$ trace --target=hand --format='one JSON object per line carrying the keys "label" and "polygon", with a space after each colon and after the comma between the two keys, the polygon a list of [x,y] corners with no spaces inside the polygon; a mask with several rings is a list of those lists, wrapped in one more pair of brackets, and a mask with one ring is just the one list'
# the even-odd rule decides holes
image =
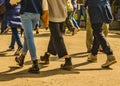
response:
{"label": "hand", "polygon": [[12,5],[16,5],[20,2],[22,1],[20,0],[10,0],[10,4]]}

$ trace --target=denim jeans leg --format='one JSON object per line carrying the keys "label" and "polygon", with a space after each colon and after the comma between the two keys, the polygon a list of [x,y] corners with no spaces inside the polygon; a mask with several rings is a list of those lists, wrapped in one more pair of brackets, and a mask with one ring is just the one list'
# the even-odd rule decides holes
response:
{"label": "denim jeans leg", "polygon": [[[22,15],[21,16],[22,22],[24,30],[25,36],[25,38],[26,42],[25,40],[24,45],[26,45],[30,53],[32,60],[36,60],[37,58],[36,53],[36,49],[34,41],[33,29],[37,23],[39,19],[39,15],[37,15],[33,13],[26,13]],[[25,48],[24,47],[24,49],[25,49]]]}
{"label": "denim jeans leg", "polygon": [[27,54],[28,48],[26,36],[25,32],[24,34],[24,40],[22,53],[25,54]]}
{"label": "denim jeans leg", "polygon": [[15,42],[16,41],[19,48],[22,48],[23,47],[19,34],[17,30],[17,28],[12,28],[12,31],[15,38]]}
{"label": "denim jeans leg", "polygon": [[94,37],[92,49],[91,48],[92,55],[97,55],[98,53],[98,51],[100,44],[99,40],[98,42],[99,39],[95,36],[94,32],[95,34],[95,31],[93,31],[93,35]]}
{"label": "denim jeans leg", "polygon": [[78,13],[78,17],[77,22],[79,27],[80,27],[81,19],[82,12],[80,8],[77,12]]}
{"label": "denim jeans leg", "polygon": [[9,48],[14,48],[15,42],[15,38],[13,34],[13,31],[11,37],[11,42]]}
{"label": "denim jeans leg", "polygon": [[[92,24],[93,32],[93,34],[96,39],[96,42],[98,43],[93,43],[93,46],[97,46],[99,45],[98,44],[101,45],[104,51],[107,55],[112,55],[113,53],[113,52],[110,47],[110,46],[105,37],[102,31],[102,27],[103,23],[99,23],[95,24]],[[96,47],[98,48],[100,47]],[[97,49],[97,50],[98,50],[99,49]],[[95,49],[95,51],[96,51],[96,50]],[[97,45],[96,45],[96,44],[97,44]]]}

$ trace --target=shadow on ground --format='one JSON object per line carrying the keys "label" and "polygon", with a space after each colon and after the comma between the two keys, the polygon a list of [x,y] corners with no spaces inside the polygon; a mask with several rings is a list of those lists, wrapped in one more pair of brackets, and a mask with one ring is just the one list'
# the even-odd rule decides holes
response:
{"label": "shadow on ground", "polygon": [[[106,69],[100,68],[96,68],[82,69],[76,69],[76,66],[77,67],[87,65],[91,63],[88,62],[82,62],[84,63],[75,64],[74,67],[75,69],[71,70],[72,71],[63,70],[59,68],[48,70],[44,71],[40,71],[40,74],[31,74],[27,72],[29,70],[27,69],[17,72],[13,73],[10,72],[15,72],[13,71],[21,69],[21,67],[15,66],[11,66],[10,65],[9,70],[5,71],[0,73],[0,81],[8,81],[18,78],[39,78],[52,76],[57,75],[73,74],[79,74],[81,70],[82,71],[93,71],[108,70],[113,70],[110,68]],[[41,69],[48,67],[49,66],[41,65]]]}

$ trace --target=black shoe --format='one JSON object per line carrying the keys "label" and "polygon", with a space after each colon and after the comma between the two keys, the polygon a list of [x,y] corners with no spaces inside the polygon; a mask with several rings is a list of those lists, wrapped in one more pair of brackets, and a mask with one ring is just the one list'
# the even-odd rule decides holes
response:
{"label": "black shoe", "polygon": [[73,69],[73,66],[71,61],[71,57],[69,58],[65,58],[65,64],[61,64],[61,69],[65,70],[69,70]]}
{"label": "black shoe", "polygon": [[49,58],[50,54],[49,56],[46,52],[44,56],[40,56],[40,60],[45,62],[41,63],[43,64],[49,64]]}
{"label": "black shoe", "polygon": [[72,64],[61,64],[61,69],[66,70],[72,70],[74,68]]}
{"label": "black shoe", "polygon": [[28,72],[31,73],[37,74],[40,73],[38,64],[38,60],[34,60],[33,63],[32,67],[30,68],[29,68]]}
{"label": "black shoe", "polygon": [[21,47],[19,47],[14,54],[16,56],[21,54],[23,48]]}
{"label": "black shoe", "polygon": [[24,60],[25,56],[21,54],[21,55],[16,57],[15,60],[18,64],[19,66],[23,66],[24,62]]}

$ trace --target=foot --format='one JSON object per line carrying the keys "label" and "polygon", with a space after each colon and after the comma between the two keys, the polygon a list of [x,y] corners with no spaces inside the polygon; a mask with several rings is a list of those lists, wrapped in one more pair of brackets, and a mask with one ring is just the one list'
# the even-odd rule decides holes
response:
{"label": "foot", "polygon": [[49,57],[50,55],[46,53],[45,54],[44,56],[40,56],[40,60],[42,61],[42,64],[49,64]]}
{"label": "foot", "polygon": [[95,54],[95,56],[90,53],[88,56],[88,57],[87,61],[90,62],[97,62],[97,56]]}
{"label": "foot", "polygon": [[61,69],[66,70],[72,70],[73,69],[73,65],[71,64],[61,64]]}
{"label": "foot", "polygon": [[18,64],[18,65],[22,67],[24,63],[24,60],[25,56],[21,54],[21,55],[16,57],[15,60]]}
{"label": "foot", "polygon": [[110,65],[111,67],[111,65],[116,63],[117,62],[114,56],[112,56],[108,57],[108,58],[104,64],[103,63],[102,68],[109,68]]}
{"label": "foot", "polygon": [[38,64],[38,60],[34,60],[33,63],[32,67],[30,68],[29,68],[28,72],[31,73],[37,74],[40,73]]}
{"label": "foot", "polygon": [[30,73],[39,74],[40,73],[39,68],[38,66],[34,66],[34,65],[30,68],[29,68],[28,72]]}
{"label": "foot", "polygon": [[47,60],[44,56],[40,56],[40,60],[42,61],[42,64],[49,64],[49,57]]}

